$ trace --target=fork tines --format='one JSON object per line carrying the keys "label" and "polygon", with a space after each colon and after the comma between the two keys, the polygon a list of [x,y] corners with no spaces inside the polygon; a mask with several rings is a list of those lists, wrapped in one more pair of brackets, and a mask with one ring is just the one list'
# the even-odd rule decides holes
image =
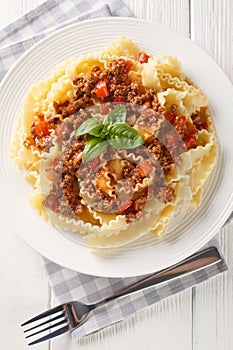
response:
{"label": "fork tines", "polygon": [[[29,338],[38,334],[42,333],[46,331],[50,331],[53,328],[66,324],[66,325],[61,328],[58,329],[53,332],[47,332],[47,334],[40,338],[28,344],[29,345],[33,345],[46,340],[50,339],[66,332],[69,330],[65,308],[62,304],[50,310],[46,311],[22,324],[21,326],[25,326],[35,322],[42,319],[47,318],[46,320],[41,323],[39,323],[23,331],[26,333],[33,331],[34,329],[35,331],[25,337]],[[40,327],[45,325],[47,324],[51,324],[46,327],[38,330],[36,330]],[[52,318],[50,317],[55,314],[56,314],[58,313],[60,314],[56,315]],[[54,321],[56,321],[59,320],[59,322],[54,323]]]}

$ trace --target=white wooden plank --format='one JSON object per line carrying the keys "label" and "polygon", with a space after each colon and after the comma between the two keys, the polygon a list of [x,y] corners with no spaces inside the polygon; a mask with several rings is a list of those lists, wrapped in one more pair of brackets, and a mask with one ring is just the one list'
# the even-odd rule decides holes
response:
{"label": "white wooden plank", "polygon": [[3,0],[1,1],[0,20],[0,27],[2,27],[16,19],[18,17],[25,12],[29,11],[29,10],[43,2],[43,0],[9,0],[5,1]]}
{"label": "white wooden plank", "polygon": [[229,268],[228,273],[221,276],[217,284],[218,288],[221,291],[217,294],[216,307],[217,305],[216,320],[216,349],[221,349],[225,350],[229,349],[233,349],[233,336],[232,332],[233,320],[233,277],[232,279],[233,271],[233,226],[224,229],[224,234],[218,236],[221,247]]}
{"label": "white wooden plank", "polygon": [[152,22],[157,25],[161,25],[177,31],[187,36],[189,35],[189,0],[145,0],[141,1],[135,0],[124,0],[125,4],[129,7],[136,17],[145,19]]}
{"label": "white wooden plank", "polygon": [[[233,296],[232,287],[232,249],[233,239],[232,230],[227,233],[225,229],[224,235],[218,237],[229,266],[229,272],[217,278],[203,284],[197,287],[193,295],[193,350],[209,349],[214,350],[228,350],[233,348],[233,340],[232,331],[233,320],[232,316],[233,312],[232,300]],[[191,0],[191,37],[215,59],[225,71],[230,79],[233,80],[232,67],[233,58],[232,47],[233,21],[232,23],[233,9],[233,4],[231,0],[215,0],[211,1]]]}
{"label": "white wooden plank", "polygon": [[195,0],[191,0],[191,37],[215,59],[223,69],[231,80],[233,81],[233,72],[232,68],[233,58],[233,50],[232,52],[233,44],[232,40],[233,28],[233,1],[229,0],[215,0],[211,1]]}
{"label": "white wooden plank", "polygon": [[228,264],[229,270],[228,272],[223,274],[219,277],[213,279],[195,288],[195,292],[193,294],[193,350],[211,349],[212,350],[228,350],[233,348],[233,338],[232,334],[233,318],[233,306],[232,302],[233,298],[232,280],[233,248],[233,229],[232,228],[225,231],[223,235],[219,235],[219,239],[223,252]]}
{"label": "white wooden plank", "polygon": [[[1,307],[0,318],[0,329],[1,327],[0,337],[1,349],[7,350],[18,349],[26,349],[26,343],[20,325],[24,321],[30,318],[50,306],[50,291],[48,284],[47,277],[43,268],[40,256],[23,242],[2,218],[0,220],[0,239],[1,243],[0,248],[0,303]],[[44,350],[49,350],[49,343],[34,348]]]}

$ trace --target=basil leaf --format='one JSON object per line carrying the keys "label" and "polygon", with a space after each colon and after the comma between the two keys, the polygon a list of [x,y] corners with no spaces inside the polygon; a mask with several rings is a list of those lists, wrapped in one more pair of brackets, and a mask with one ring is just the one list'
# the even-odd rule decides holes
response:
{"label": "basil leaf", "polygon": [[80,125],[76,132],[76,136],[80,136],[88,133],[94,136],[99,136],[101,131],[103,127],[102,123],[99,121],[95,119],[87,119]]}
{"label": "basil leaf", "polygon": [[123,123],[117,123],[113,125],[112,126],[110,130],[109,135],[111,139],[115,137],[119,137],[133,139],[139,137],[141,138],[143,144],[144,142],[144,141],[138,132],[133,128],[127,124]]}
{"label": "basil leaf", "polygon": [[113,125],[112,123],[107,123],[103,125],[103,127],[101,131],[101,137],[105,137],[104,138],[108,137],[108,136]]}
{"label": "basil leaf", "polygon": [[108,145],[106,141],[105,141],[101,138],[93,137],[92,139],[88,140],[86,144],[83,152],[82,159],[83,163],[86,163],[95,158],[99,156],[107,146]]}
{"label": "basil leaf", "polygon": [[88,132],[88,134],[93,135],[91,136],[102,137],[102,134],[103,124],[100,125]]}
{"label": "basil leaf", "polygon": [[130,149],[135,148],[145,143],[143,139],[138,132],[127,124],[118,123],[113,125],[112,126],[109,133],[110,138],[108,142],[113,148],[118,149]]}
{"label": "basil leaf", "polygon": [[126,119],[126,106],[124,105],[120,105],[122,106],[117,107],[108,113],[104,118],[104,124],[109,123],[124,123]]}
{"label": "basil leaf", "polygon": [[144,141],[143,141],[141,137],[133,139],[124,138],[120,137],[115,137],[115,138],[108,140],[108,142],[113,148],[118,149],[132,149],[137,147],[143,144]]}

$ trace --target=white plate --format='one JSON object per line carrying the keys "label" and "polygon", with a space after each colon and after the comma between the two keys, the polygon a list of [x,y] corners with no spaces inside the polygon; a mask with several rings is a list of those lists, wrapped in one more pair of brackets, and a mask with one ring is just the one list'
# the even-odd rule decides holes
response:
{"label": "white plate", "polygon": [[[233,186],[232,175],[233,163],[232,122],[233,100],[233,87],[216,63],[203,50],[190,40],[172,31],[161,28],[141,20],[128,18],[102,18],[84,22],[69,26],[46,38],[34,46],[18,61],[6,76],[1,85],[0,96],[0,106],[1,116],[0,120],[1,144],[0,203],[11,225],[24,240],[41,254],[57,263],[80,272],[95,275],[114,277],[134,276],[153,272],[175,263],[193,253],[200,248],[216,234],[227,218],[232,209],[232,200]],[[24,96],[33,84],[46,77],[55,66],[67,58],[101,49],[117,38],[121,34],[131,38],[149,53],[156,54],[167,54],[177,56],[182,63],[183,71],[204,90],[210,101],[210,108],[216,128],[220,147],[219,161],[214,173],[208,183],[201,208],[187,217],[179,227],[174,232],[159,240],[153,237],[137,241],[129,245],[111,252],[96,254],[92,253],[88,248],[74,243],[42,220],[27,202],[27,193],[31,192],[18,168],[8,158],[10,142],[16,121],[23,103]]]}

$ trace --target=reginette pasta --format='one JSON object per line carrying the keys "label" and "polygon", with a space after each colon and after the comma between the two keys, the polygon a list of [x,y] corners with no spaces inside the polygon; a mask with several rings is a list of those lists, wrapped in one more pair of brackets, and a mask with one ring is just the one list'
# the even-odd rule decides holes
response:
{"label": "reginette pasta", "polygon": [[168,228],[175,227],[189,210],[198,208],[201,203],[203,186],[214,167],[217,157],[217,143],[214,128],[208,108],[208,100],[201,90],[186,77],[177,58],[169,56],[155,56],[145,52],[128,38],[121,37],[100,52],[70,59],[63,63],[46,79],[33,86],[26,96],[12,143],[11,156],[21,169],[25,169],[25,178],[33,186],[29,201],[41,216],[59,229],[80,237],[87,244],[98,248],[107,247],[116,247],[131,242],[146,233],[160,237],[166,234]]}

